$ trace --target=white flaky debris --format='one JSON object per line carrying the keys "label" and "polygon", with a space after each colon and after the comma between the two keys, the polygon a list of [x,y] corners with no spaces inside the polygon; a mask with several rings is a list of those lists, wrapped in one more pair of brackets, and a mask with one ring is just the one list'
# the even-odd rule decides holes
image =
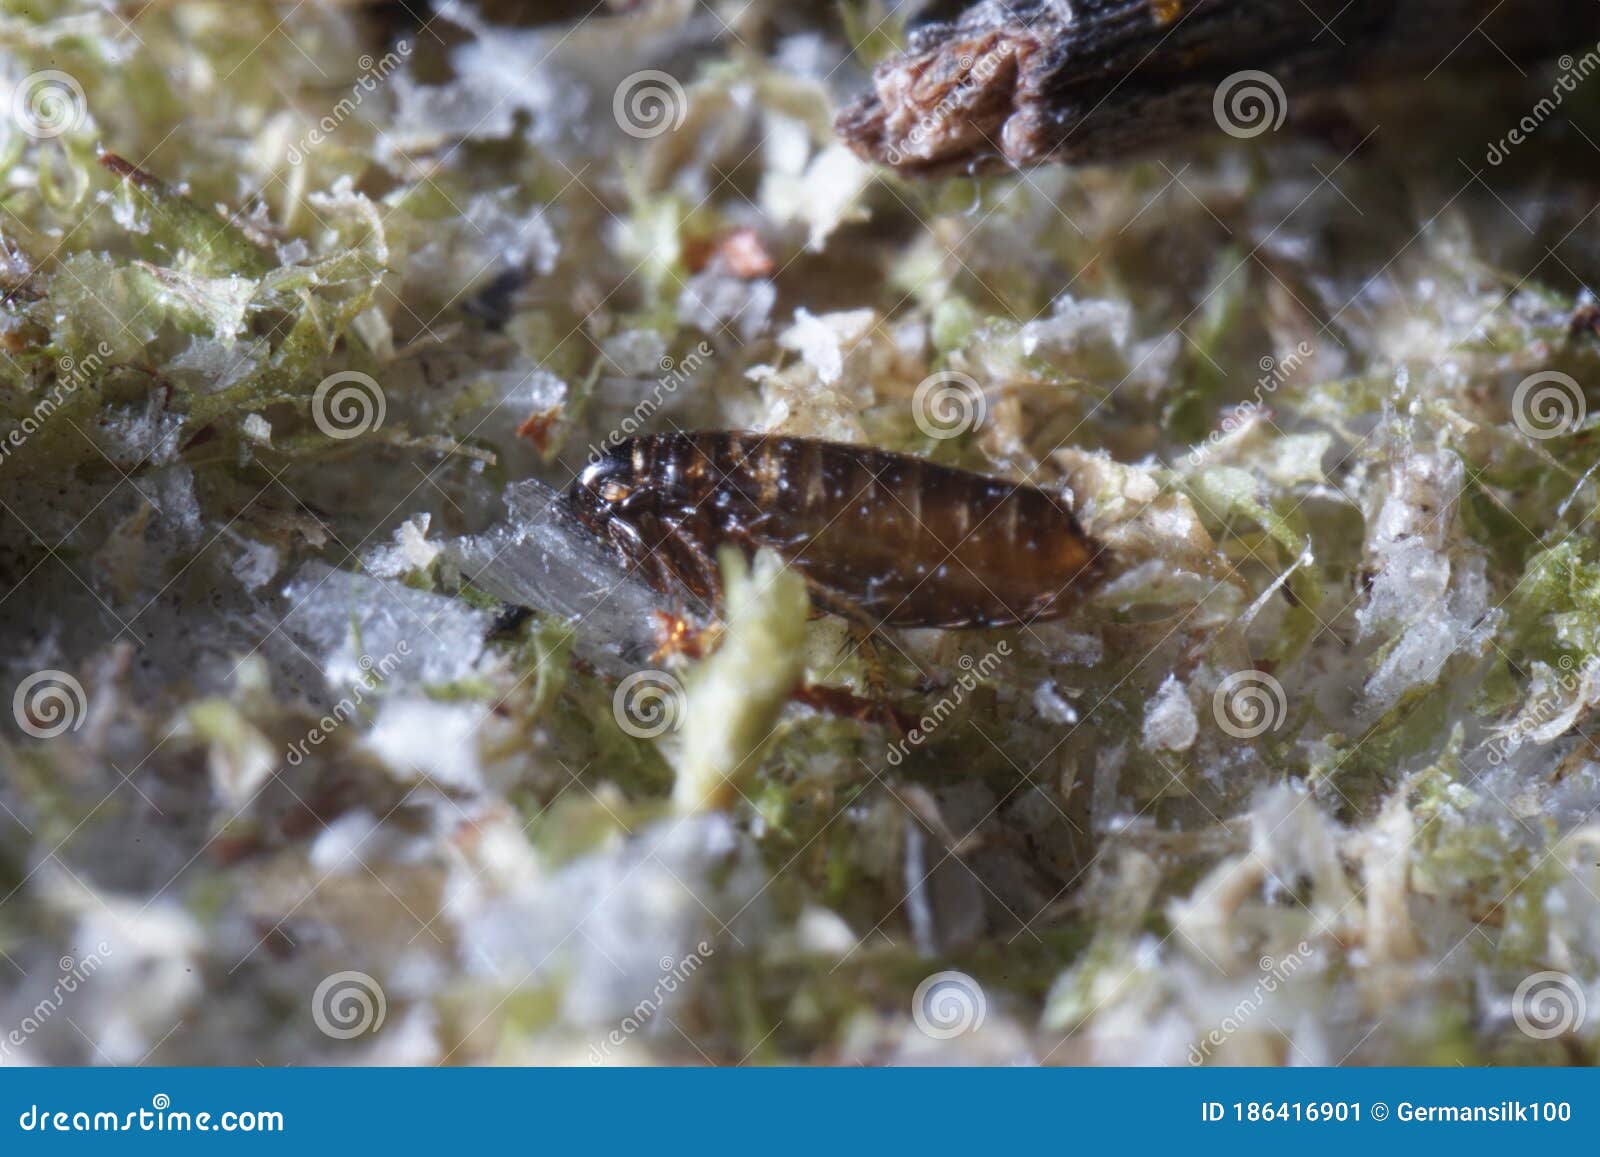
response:
{"label": "white flaky debris", "polygon": [[1022,351],[1030,356],[1043,352],[1088,360],[1121,358],[1125,353],[1132,326],[1132,312],[1127,303],[1118,301],[1078,301],[1070,295],[1064,295],[1051,304],[1051,317],[1027,323],[1021,330]]}
{"label": "white flaky debris", "polygon": [[414,572],[425,572],[442,553],[442,548],[427,538],[432,516],[425,513],[406,519],[393,535],[393,543],[374,550],[366,559],[365,568],[369,574],[381,579],[395,579]]}
{"label": "white flaky debris", "polygon": [[72,997],[72,1019],[95,1026],[93,1060],[110,1065],[138,1065],[182,1022],[203,989],[199,965],[207,938],[200,922],[173,897],[156,898],[147,903],[95,888],[74,874],[49,870],[42,873],[43,888],[53,907],[75,924],[70,955],[51,963],[52,972],[88,974]]}
{"label": "white flaky debris", "polygon": [[779,335],[779,346],[799,354],[805,363],[815,371],[818,380],[825,386],[831,386],[839,382],[844,373],[845,359],[867,336],[878,320],[873,310],[860,310],[816,316],[802,308],[796,312],[794,324]]}
{"label": "white flaky debris", "polygon": [[1312,910],[1320,926],[1353,918],[1351,903],[1354,897],[1341,860],[1341,848],[1349,834],[1325,813],[1308,791],[1299,786],[1279,785],[1259,794],[1251,811],[1251,845],[1255,856],[1270,869],[1266,892],[1271,900],[1288,899],[1298,881],[1309,880],[1313,887]]}
{"label": "white flaky debris", "polygon": [[589,661],[621,676],[638,669],[638,662],[658,645],[650,626],[652,614],[662,608],[662,599],[636,574],[630,573],[596,537],[562,509],[555,491],[532,479],[510,485],[505,492],[506,523],[484,534],[445,542],[446,556],[482,591],[513,605],[532,608],[571,621],[571,637],[577,650]]}
{"label": "white flaky debris", "polygon": [[584,855],[543,878],[503,880],[471,864],[464,868],[462,886],[444,916],[477,946],[468,965],[482,980],[513,993],[559,982],[563,1014],[576,1026],[622,1027],[616,1041],[603,1032],[586,1034],[597,1052],[588,1063],[623,1063],[649,1040],[676,1037],[670,1019],[718,964],[718,954],[758,940],[771,915],[762,895],[768,879],[750,838],[724,815],[712,813],[664,820],[643,828],[623,845]]}
{"label": "white flaky debris", "polygon": [[1067,725],[1076,724],[1080,717],[1078,711],[1052,682],[1042,682],[1035,689],[1032,702],[1041,717],[1052,723]]}
{"label": "white flaky debris", "polygon": [[865,211],[860,202],[873,177],[873,169],[843,145],[830,145],[817,152],[800,172],[769,169],[762,182],[759,201],[775,222],[799,224],[805,228],[809,250],[820,250],[829,237],[845,223],[864,219]]}
{"label": "white flaky debris", "polygon": [[1503,614],[1491,604],[1483,554],[1463,540],[1456,523],[1465,473],[1460,458],[1451,451],[1402,453],[1389,468],[1387,493],[1371,522],[1366,549],[1373,582],[1355,616],[1361,636],[1385,640],[1364,690],[1369,707],[1378,713],[1396,705],[1408,691],[1437,682],[1452,656],[1477,653],[1487,646]]}
{"label": "white flaky debris", "polygon": [[234,576],[246,590],[255,591],[264,587],[276,577],[282,564],[282,552],[269,544],[241,539],[230,529],[229,536],[240,548],[229,569]]}
{"label": "white flaky debris", "polygon": [[472,674],[483,649],[491,617],[453,598],[412,589],[400,583],[332,569],[319,563],[303,568],[284,590],[289,610],[282,625],[316,660],[331,690],[382,683],[385,688],[450,684]]}
{"label": "white flaky debris", "polygon": [[1198,720],[1186,686],[1170,674],[1147,705],[1142,731],[1143,744],[1148,750],[1178,752],[1187,750],[1194,744],[1199,728]]}
{"label": "white flaky debris", "polygon": [[[499,27],[484,23],[468,5],[453,5],[452,18],[474,29],[477,34],[453,52],[454,81],[440,85],[420,84],[408,67],[391,79],[395,105],[385,126],[385,143],[395,165],[403,165],[407,153],[465,139],[504,139],[514,132],[519,112],[531,118],[530,133],[537,139],[552,139],[583,115],[591,94],[565,71],[551,65],[552,32]],[[546,60],[544,67],[528,68],[529,60]]]}
{"label": "white flaky debris", "polygon": [[735,332],[743,343],[751,343],[768,328],[777,298],[777,286],[770,280],[753,281],[708,269],[689,278],[684,284],[677,301],[676,316],[680,323],[714,334],[726,327]]}
{"label": "white flaky debris", "polygon": [[1364,948],[1373,964],[1401,964],[1416,958],[1422,947],[1409,908],[1412,849],[1415,838],[1415,824],[1403,786],[1384,805],[1375,822],[1358,843],[1364,879]]}
{"label": "white flaky debris", "polygon": [[489,714],[487,705],[443,703],[407,696],[384,699],[369,732],[364,737],[365,746],[384,761],[401,782],[424,783],[446,791],[476,792],[483,788],[482,771],[478,751],[483,739],[483,726]]}
{"label": "white flaky debris", "polygon": [[1569,659],[1556,667],[1537,659],[1532,663],[1524,705],[1511,721],[1500,728],[1491,751],[1491,758],[1497,763],[1515,752],[1523,743],[1548,744],[1568,735],[1586,713],[1600,701],[1600,664],[1590,661],[1574,666]]}
{"label": "white flaky debris", "polygon": [[[270,351],[268,344],[262,341],[235,340],[231,334],[226,340],[205,336],[194,336],[185,350],[167,362],[166,371],[181,379],[191,377],[204,383],[204,388],[210,391],[220,391],[236,385],[261,367]],[[244,433],[259,441],[270,441],[270,437],[263,437],[262,425],[270,434],[270,426],[258,415],[251,415],[257,422]]]}
{"label": "white flaky debris", "polygon": [[818,905],[808,905],[802,912],[795,926],[796,949],[802,954],[815,957],[845,958],[857,948],[859,941],[844,919],[834,912]]}

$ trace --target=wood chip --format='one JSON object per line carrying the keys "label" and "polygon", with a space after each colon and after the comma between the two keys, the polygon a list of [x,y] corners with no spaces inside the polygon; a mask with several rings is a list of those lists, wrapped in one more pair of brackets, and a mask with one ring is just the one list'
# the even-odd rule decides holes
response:
{"label": "wood chip", "polygon": [[873,90],[840,112],[835,129],[858,154],[909,175],[928,176],[1059,162],[1095,162],[1140,152],[1196,128],[1252,137],[1262,115],[1276,128],[1299,96],[1354,82],[1410,76],[1424,83],[1442,68],[1470,71],[1475,82],[1490,74],[1518,77],[1518,64],[1592,48],[1600,34],[1600,7],[1591,0],[1532,0],[1495,7],[1467,0],[983,0],[953,21],[926,26],[915,33],[906,50],[875,69]]}

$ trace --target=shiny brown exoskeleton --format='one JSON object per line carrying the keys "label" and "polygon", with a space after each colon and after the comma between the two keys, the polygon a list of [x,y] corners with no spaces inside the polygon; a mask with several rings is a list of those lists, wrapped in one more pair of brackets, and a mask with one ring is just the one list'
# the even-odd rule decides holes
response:
{"label": "shiny brown exoskeleton", "polygon": [[744,548],[770,547],[807,579],[817,605],[853,619],[900,627],[998,627],[1062,616],[1102,573],[1101,552],[1060,499],[1044,490],[935,464],[913,456],[818,440],[729,432],[651,435],[622,441],[589,465],[566,493],[577,518],[608,542],[657,589],[668,594],[686,591],[714,605],[721,597],[715,553],[724,542]]}

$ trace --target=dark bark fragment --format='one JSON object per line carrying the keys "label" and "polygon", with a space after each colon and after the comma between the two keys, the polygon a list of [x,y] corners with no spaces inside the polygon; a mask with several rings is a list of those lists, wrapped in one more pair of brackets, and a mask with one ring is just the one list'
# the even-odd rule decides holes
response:
{"label": "dark bark fragment", "polygon": [[837,132],[863,157],[918,175],[1109,159],[1150,148],[1188,130],[1218,127],[1214,106],[1223,83],[1249,69],[1268,73],[1292,102],[1297,96],[1360,81],[1414,76],[1419,82],[1443,69],[1488,68],[1514,76],[1514,67],[1570,49],[1581,55],[1600,39],[1600,5],[1591,0],[1077,0],[982,0],[956,20],[917,30],[906,51],[875,69],[873,89],[839,114]]}

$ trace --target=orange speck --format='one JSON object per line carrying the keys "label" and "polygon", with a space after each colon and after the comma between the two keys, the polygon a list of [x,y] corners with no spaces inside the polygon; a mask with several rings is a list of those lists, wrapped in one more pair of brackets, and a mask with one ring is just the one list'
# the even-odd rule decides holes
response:
{"label": "orange speck", "polygon": [[771,276],[777,267],[775,261],[765,248],[757,232],[748,226],[740,226],[717,236],[692,238],[684,244],[684,261],[691,272],[700,272],[715,262],[726,273],[743,280],[752,280]]}
{"label": "orange speck", "polygon": [[715,647],[720,635],[720,628],[716,626],[701,628],[683,616],[657,611],[652,613],[658,646],[650,661],[658,664],[675,657],[697,660],[710,653]]}
{"label": "orange speck", "polygon": [[530,415],[517,429],[517,435],[528,441],[542,454],[549,452],[551,434],[562,413],[562,407],[557,406]]}

